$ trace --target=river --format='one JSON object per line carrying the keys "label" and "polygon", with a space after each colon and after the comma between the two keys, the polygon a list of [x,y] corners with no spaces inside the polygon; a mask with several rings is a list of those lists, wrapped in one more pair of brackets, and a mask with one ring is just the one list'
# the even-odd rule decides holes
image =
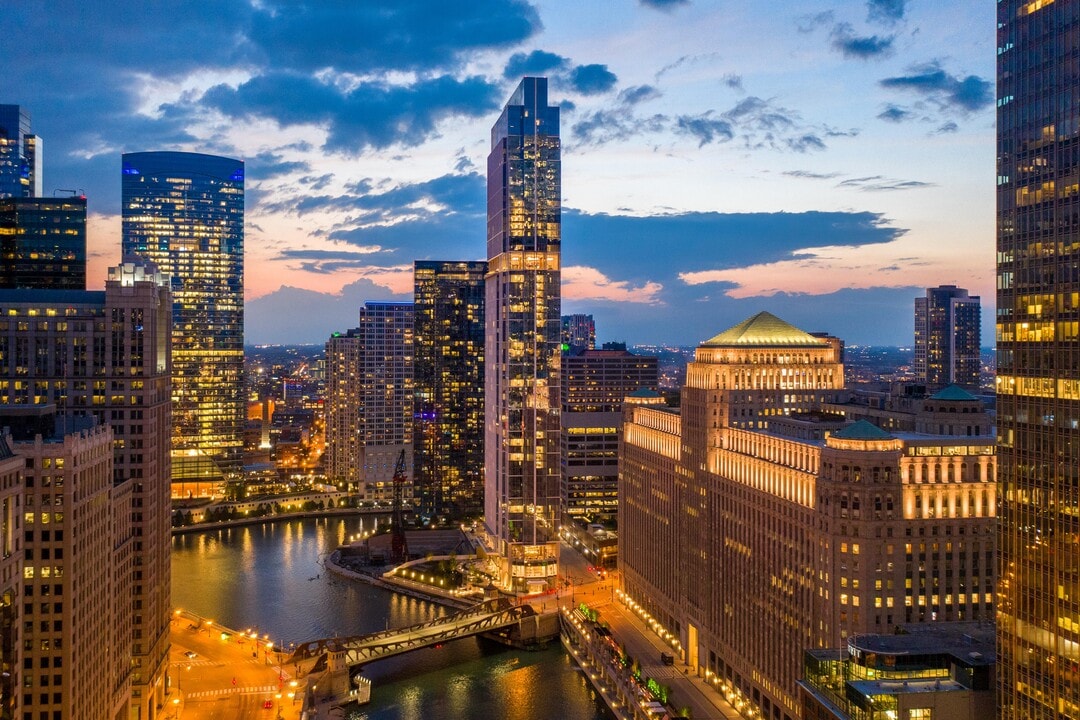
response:
{"label": "river", "polygon": [[[342,580],[326,572],[319,563],[351,535],[374,530],[374,516],[337,518],[282,521],[174,536],[172,566],[172,604],[238,630],[256,629],[284,646],[323,637],[353,635],[427,621],[447,612],[443,607],[360,583]],[[363,674],[373,681],[372,703],[353,711],[348,720],[406,720],[496,718],[515,720],[609,720],[612,716],[558,644],[537,652],[516,651],[476,637],[378,662],[364,668]]]}

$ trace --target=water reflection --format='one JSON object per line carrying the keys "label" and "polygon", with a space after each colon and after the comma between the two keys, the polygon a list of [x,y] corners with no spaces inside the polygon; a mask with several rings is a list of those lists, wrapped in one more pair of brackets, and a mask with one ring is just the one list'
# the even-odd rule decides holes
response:
{"label": "water reflection", "polygon": [[[352,535],[375,530],[376,517],[276,522],[179,536],[173,538],[172,587],[174,605],[237,629],[251,628],[284,646],[318,638],[370,633],[386,628],[428,621],[446,612],[444,608],[416,598],[399,595],[365,584],[339,580],[321,567],[326,555]],[[540,652],[516,652],[486,640],[471,638],[371,664],[362,670],[374,682],[373,703],[353,712],[349,720],[406,720],[425,718],[511,717],[520,720],[538,720],[556,717],[568,720],[606,720],[611,717],[557,644]]]}

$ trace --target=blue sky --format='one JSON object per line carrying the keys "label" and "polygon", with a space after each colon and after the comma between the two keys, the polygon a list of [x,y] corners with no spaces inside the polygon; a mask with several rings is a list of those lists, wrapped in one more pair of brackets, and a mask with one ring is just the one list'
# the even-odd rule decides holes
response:
{"label": "blue sky", "polygon": [[81,188],[89,196],[92,287],[119,258],[120,153],[172,149],[227,154],[247,161],[247,342],[323,342],[331,332],[352,327],[364,300],[410,299],[413,259],[482,259],[484,251],[484,178],[491,123],[522,74],[546,74],[563,115],[563,311],[593,313],[600,339],[694,344],[764,308],[808,330],[832,332],[852,343],[911,344],[913,298],[929,285],[956,283],[984,297],[984,345],[990,345],[993,314],[994,4],[913,0],[763,3],[692,0],[614,0],[591,2],[509,0],[350,2],[268,0],[170,3],[41,1],[16,3],[0,14],[0,37],[28,39],[8,44],[0,58],[4,102],[26,105],[45,144],[45,188]]}

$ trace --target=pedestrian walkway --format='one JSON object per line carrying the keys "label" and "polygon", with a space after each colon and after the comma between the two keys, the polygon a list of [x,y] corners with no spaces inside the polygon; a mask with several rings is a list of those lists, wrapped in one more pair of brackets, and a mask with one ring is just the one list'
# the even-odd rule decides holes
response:
{"label": "pedestrian walkway", "polygon": [[238,694],[252,694],[275,693],[280,690],[279,685],[263,685],[265,686],[253,687],[249,686],[192,692],[187,694],[186,698],[189,702],[194,700],[225,695]]}

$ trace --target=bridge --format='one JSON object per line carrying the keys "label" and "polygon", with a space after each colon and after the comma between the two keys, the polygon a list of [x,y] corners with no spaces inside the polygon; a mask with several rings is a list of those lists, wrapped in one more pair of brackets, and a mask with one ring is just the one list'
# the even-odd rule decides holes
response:
{"label": "bridge", "polygon": [[430,622],[359,636],[315,640],[298,645],[289,661],[296,663],[325,655],[334,658],[332,665],[351,667],[469,636],[509,629],[520,632],[522,621],[531,618],[535,619],[538,629],[540,617],[529,605],[516,606],[504,597],[484,601],[478,604]]}

